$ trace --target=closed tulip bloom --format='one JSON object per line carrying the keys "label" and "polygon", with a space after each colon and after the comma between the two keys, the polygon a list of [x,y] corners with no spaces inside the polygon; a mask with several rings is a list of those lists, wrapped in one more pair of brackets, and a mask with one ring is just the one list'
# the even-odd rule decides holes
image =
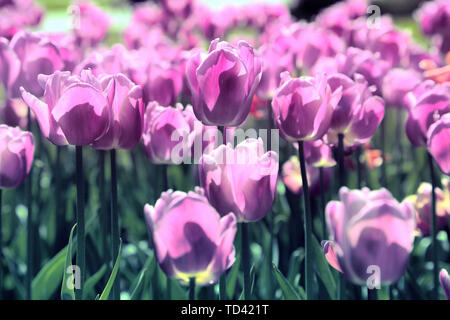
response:
{"label": "closed tulip bloom", "polygon": [[[289,160],[284,163],[282,167],[282,181],[291,192],[302,197],[303,193],[303,183],[300,170],[300,164],[297,156],[292,156]],[[311,196],[316,196],[320,195],[320,177],[319,168],[311,165],[307,163],[306,168],[308,181],[309,191]],[[327,190],[330,184],[333,174],[333,169],[329,167],[323,168],[324,186],[324,190]]]}
{"label": "closed tulip bloom", "polygon": [[143,129],[144,107],[142,96],[142,91],[141,87],[136,85],[124,75],[119,73],[119,74],[104,77],[101,81],[101,85],[104,90],[109,89],[107,93],[108,99],[108,104],[112,118],[108,131],[98,140],[91,145],[97,149],[109,150],[112,149],[131,149],[138,144],[141,138]]}
{"label": "closed tulip bloom", "polygon": [[[327,167],[332,167],[336,165],[336,163],[333,157],[331,147],[327,144],[320,140],[308,142],[304,143],[304,150],[306,163],[311,166],[319,168],[320,167],[326,168]],[[294,147],[298,148],[298,144],[294,144]]]}
{"label": "closed tulip bloom", "polygon": [[167,62],[162,61],[162,62],[151,64],[148,70],[147,80],[143,85],[145,102],[157,101],[161,106],[170,106],[175,104],[182,89],[183,81],[183,75],[176,67]]}
{"label": "closed tulip bloom", "polygon": [[33,136],[30,132],[22,131],[18,128],[14,128],[2,124],[0,127],[0,188],[14,188],[23,183],[30,171],[33,159],[35,146]]}
{"label": "closed tulip bloom", "polygon": [[215,283],[226,270],[231,267],[235,260],[235,251],[233,243],[237,228],[236,218],[232,212],[222,217],[217,212],[208,202],[201,188],[197,188],[195,192],[184,193],[184,192],[170,190],[162,193],[161,198],[157,200],[154,207],[146,204],[144,208],[145,218],[153,240],[159,265],[167,276],[177,279],[184,284],[188,284],[191,277],[195,278],[196,284],[201,286]]}
{"label": "closed tulip bloom", "polygon": [[446,113],[450,113],[450,84],[446,83],[432,86],[427,80],[425,83],[419,87],[419,93],[409,93],[408,96],[410,103],[415,103],[409,108],[408,117],[406,123],[406,135],[414,146],[426,146],[428,141],[427,137],[430,126]]}
{"label": "closed tulip bloom", "polygon": [[363,144],[370,140],[383,118],[385,109],[384,102],[380,97],[372,95],[372,89],[361,75],[356,74],[354,81],[345,75],[339,73],[328,76],[328,83],[333,92],[342,92],[342,96],[333,112],[329,131],[327,135],[327,142],[333,144],[338,144],[338,134],[344,134],[344,145],[347,147]]}
{"label": "closed tulip bloom", "polygon": [[440,282],[442,287],[444,291],[445,296],[447,300],[450,300],[450,277],[448,273],[445,269],[442,269],[440,272]]}
{"label": "closed tulip bloom", "polygon": [[[416,193],[405,198],[405,200],[410,202],[416,210],[417,214],[416,218],[417,220],[417,227],[423,236],[428,236],[431,232],[431,205],[432,195],[431,197],[432,187],[430,183],[422,183],[419,187]],[[436,200],[437,227],[439,231],[445,229],[450,218],[450,208],[447,203],[450,203],[450,179],[442,179],[443,190],[435,188]]]}
{"label": "closed tulip bloom", "polygon": [[386,75],[383,80],[382,87],[382,94],[388,106],[396,108],[407,108],[407,104],[405,101],[406,94],[413,90],[422,80],[422,76],[416,71],[411,69],[406,69],[396,68],[389,71]]}
{"label": "closed tulip bloom", "polygon": [[105,36],[111,24],[110,19],[102,9],[91,3],[86,1],[74,3],[72,11],[77,15],[74,26],[74,33],[81,43],[85,45],[93,46],[99,43]]}
{"label": "closed tulip bloom", "polygon": [[329,230],[333,240],[323,242],[324,253],[330,265],[343,273],[345,277],[355,284],[364,285],[373,272],[368,267],[375,266],[379,269],[380,285],[388,285],[399,280],[405,271],[407,267],[413,246],[415,223],[415,211],[412,205],[406,201],[399,204],[386,189],[371,191],[367,188],[349,191],[346,187],[341,187],[339,194],[340,201],[330,201],[326,208],[326,216]]}
{"label": "closed tulip bloom", "polygon": [[328,84],[327,79],[324,75],[318,75],[314,78],[310,77],[291,78],[287,72],[283,72],[282,77],[281,85],[276,91],[272,103],[273,116],[276,124],[282,135],[286,140],[294,142],[299,140],[310,141],[319,139],[328,131],[334,109],[341,97],[341,91],[337,90],[333,92]]}
{"label": "closed tulip bloom", "polygon": [[442,172],[450,177],[450,112],[443,116],[438,120],[430,126],[427,134],[428,142],[428,150],[435,160]]}
{"label": "closed tulip bloom", "polygon": [[19,75],[21,66],[20,61],[16,54],[10,47],[8,41],[4,38],[0,38],[0,81],[5,89],[10,96],[11,94],[10,90],[13,84]]}
{"label": "closed tulip bloom", "polygon": [[41,97],[44,91],[38,81],[38,74],[44,74],[48,75],[63,68],[64,64],[60,55],[58,48],[45,37],[22,31],[13,36],[9,45],[16,54],[20,62],[20,71],[17,77],[9,89],[12,97],[20,97],[20,87],[23,87],[32,94],[36,96]]}
{"label": "closed tulip bloom", "polygon": [[169,107],[164,107],[155,102],[151,102],[147,107],[144,119],[144,128],[143,139],[144,149],[147,157],[153,164],[171,164],[178,163],[185,159],[191,155],[191,149],[195,133],[191,128],[189,123],[192,116],[192,109],[188,108],[184,110],[181,104],[177,104],[175,108]]}
{"label": "closed tulip bloom", "polygon": [[206,125],[229,126],[237,126],[244,122],[250,111],[252,100],[261,78],[261,60],[255,53],[252,47],[244,41],[239,41],[236,47],[226,42],[221,42],[217,39],[212,41],[207,55],[197,54],[190,58],[186,67],[187,77],[192,94],[193,106],[196,117]]}
{"label": "closed tulip bloom", "polygon": [[64,145],[69,144],[78,146],[89,145],[100,139],[106,133],[109,128],[111,115],[108,105],[107,93],[111,91],[107,88],[104,90],[98,80],[88,70],[84,70],[80,76],[71,76],[70,72],[62,72],[58,71],[49,76],[40,75],[38,79],[41,86],[45,89],[43,102],[21,87],[22,97],[35,114],[42,132],[45,137],[51,142],[56,145]]}
{"label": "closed tulip bloom", "polygon": [[205,193],[211,203],[222,216],[232,211],[236,216],[239,222],[246,222],[257,221],[263,218],[271,208],[274,198],[275,188],[278,175],[278,155],[272,151],[265,153],[262,139],[247,139],[237,145],[234,150],[230,145],[221,145],[208,154],[204,154],[200,160],[199,169],[200,185],[205,189]]}

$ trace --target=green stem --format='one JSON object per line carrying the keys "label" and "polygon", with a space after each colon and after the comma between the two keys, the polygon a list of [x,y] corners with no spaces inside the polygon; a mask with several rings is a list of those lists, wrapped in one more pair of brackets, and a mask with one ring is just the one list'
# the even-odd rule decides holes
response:
{"label": "green stem", "polygon": [[3,289],[3,263],[2,265],[3,259],[3,246],[2,227],[2,189],[0,189],[0,301],[3,297],[3,293],[2,295]]}
{"label": "green stem", "polygon": [[83,151],[82,146],[76,146],[76,173],[77,195],[77,204],[76,208],[77,218],[77,254],[76,259],[77,265],[80,269],[80,289],[76,289],[75,293],[77,300],[82,300],[83,294],[83,289],[85,281],[86,271],[86,249],[85,244],[86,240],[85,235],[85,218],[84,211],[85,207],[84,198],[84,181],[83,158]]}
{"label": "green stem", "polygon": [[55,237],[54,250],[55,254],[60,250],[65,238],[65,217],[64,212],[62,209],[63,204],[61,190],[61,178],[62,174],[61,165],[61,147],[57,146],[56,149],[55,172],[54,177],[54,193],[56,200],[55,217],[56,233]]}
{"label": "green stem", "polygon": [[[339,187],[341,188],[346,185],[346,176],[344,160],[344,135],[339,133],[338,138],[338,157],[337,155],[338,160],[339,182]],[[337,297],[340,301],[345,299],[345,284],[346,286],[345,280],[342,274],[339,274],[338,288],[338,292]]]}
{"label": "green stem", "polygon": [[[26,278],[26,298],[30,301],[32,298],[32,281],[34,269],[33,249],[34,229],[33,223],[32,204],[32,181],[33,167],[29,173],[26,185],[26,189],[27,215],[27,269]],[[27,126],[28,131],[32,132],[31,123],[31,112],[28,108],[27,117]]]}
{"label": "green stem", "polygon": [[195,277],[191,277],[190,279],[189,277],[189,300],[195,300],[195,281],[196,281]]}
{"label": "green stem", "polygon": [[242,246],[241,250],[242,254],[242,258],[244,275],[244,299],[249,301],[251,293],[250,291],[251,289],[250,274],[250,256],[249,247],[248,228],[248,224],[246,223],[241,223],[241,227],[242,235],[241,233]]}
{"label": "green stem", "polygon": [[326,226],[325,209],[326,204],[325,195],[324,180],[323,171],[323,167],[320,167],[319,170],[320,191],[320,198],[322,227],[322,237],[323,239],[327,239],[327,230]]}
{"label": "green stem", "polygon": [[[111,189],[112,203],[111,218],[112,240],[112,256],[117,257],[119,249],[119,243],[120,239],[119,230],[118,204],[117,199],[117,175],[116,154],[116,150],[112,149],[110,152],[111,172]],[[119,269],[113,287],[113,294],[112,296],[114,300],[120,300],[120,271]]]}
{"label": "green stem", "polygon": [[436,203],[436,193],[435,191],[436,187],[436,183],[434,171],[434,167],[432,155],[428,152],[428,158],[430,173],[432,188],[431,197],[432,195],[431,208],[431,213],[432,223],[431,227],[432,245],[433,274],[434,285],[433,290],[433,299],[437,300],[439,296],[438,295],[438,291],[440,286],[439,281],[438,251],[437,237],[437,226]]}
{"label": "green stem", "polygon": [[311,241],[312,233],[312,219],[310,203],[309,190],[304,152],[303,141],[298,141],[299,158],[302,180],[303,195],[305,210],[305,227],[305,269],[306,277],[305,281],[306,295],[307,299],[312,299],[313,282],[312,253]]}
{"label": "green stem", "polygon": [[377,289],[371,289],[367,288],[367,300],[378,300],[378,294]]}
{"label": "green stem", "polygon": [[99,186],[100,211],[101,215],[100,217],[101,223],[101,233],[103,253],[103,261],[107,262],[108,270],[111,263],[111,260],[109,246],[109,235],[110,233],[108,229],[108,218],[109,218],[106,193],[105,188],[106,183],[105,172],[105,151],[101,150],[98,152],[99,158],[99,176],[98,180]]}
{"label": "green stem", "polygon": [[386,151],[385,140],[386,122],[386,118],[381,122],[380,129],[380,133],[381,147],[382,157],[381,176],[381,185],[384,187],[388,186],[387,185],[387,180],[386,161]]}
{"label": "green stem", "polygon": [[225,273],[223,273],[220,278],[219,281],[219,299],[222,300],[226,300],[228,299],[226,291],[226,277]]}
{"label": "green stem", "polygon": [[357,188],[360,189],[362,188],[363,181],[362,176],[362,165],[360,160],[361,152],[361,146],[358,146],[356,150],[355,154],[357,169]]}

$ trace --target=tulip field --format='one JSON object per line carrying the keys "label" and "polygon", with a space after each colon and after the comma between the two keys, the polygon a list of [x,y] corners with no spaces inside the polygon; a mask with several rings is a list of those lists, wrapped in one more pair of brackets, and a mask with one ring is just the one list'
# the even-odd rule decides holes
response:
{"label": "tulip field", "polygon": [[409,16],[394,16],[367,0],[339,0],[305,20],[294,15],[295,1],[236,1],[229,4],[203,0],[111,1],[65,1],[0,0],[0,300],[450,300],[450,0],[423,1]]}

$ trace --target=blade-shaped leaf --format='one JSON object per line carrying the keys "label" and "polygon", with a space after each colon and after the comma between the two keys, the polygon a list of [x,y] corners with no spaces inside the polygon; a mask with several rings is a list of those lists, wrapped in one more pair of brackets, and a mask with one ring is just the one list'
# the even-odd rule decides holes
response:
{"label": "blade-shaped leaf", "polygon": [[109,297],[109,295],[117,275],[120,263],[120,260],[122,248],[122,240],[120,240],[119,250],[116,259],[111,275],[108,281],[104,290],[99,298],[99,300],[107,300]]}
{"label": "blade-shaped leaf", "polygon": [[107,265],[104,264],[97,272],[88,279],[87,279],[85,283],[83,295],[83,299],[87,299],[88,297],[87,295],[92,292],[96,292],[94,290],[95,285],[101,280],[107,270]]}
{"label": "blade-shaped leaf", "polygon": [[67,271],[70,266],[72,266],[72,259],[73,255],[72,250],[72,242],[74,231],[75,229],[77,224],[75,224],[72,228],[70,233],[69,240],[66,253],[65,261],[65,265],[63,274],[63,278],[61,286],[61,300],[75,300],[75,296],[73,283],[69,286],[68,279],[68,275]]}
{"label": "blade-shaped leaf", "polygon": [[278,282],[283,293],[284,298],[287,300],[301,300],[300,296],[296,291],[293,286],[289,283],[285,277],[279,270],[275,264],[273,264],[273,272]]}

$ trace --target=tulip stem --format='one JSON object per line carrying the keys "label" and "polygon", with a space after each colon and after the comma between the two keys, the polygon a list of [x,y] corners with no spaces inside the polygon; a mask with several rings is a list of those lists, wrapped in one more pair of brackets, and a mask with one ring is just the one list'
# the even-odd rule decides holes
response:
{"label": "tulip stem", "polygon": [[59,251],[63,245],[65,236],[64,232],[65,224],[65,217],[64,212],[61,208],[63,205],[61,190],[61,178],[62,174],[61,163],[61,147],[57,146],[56,149],[55,171],[54,177],[55,181],[54,182],[54,194],[56,199],[55,218],[56,232],[54,248],[55,253]]}
{"label": "tulip stem", "polygon": [[358,189],[361,189],[362,187],[363,182],[362,179],[362,165],[360,160],[361,154],[361,146],[358,146],[356,150],[355,154],[357,169],[357,185]]}
{"label": "tulip stem", "polygon": [[325,196],[324,179],[323,172],[323,167],[319,167],[319,172],[320,192],[320,198],[322,227],[322,237],[323,239],[327,239],[326,219],[325,218],[325,207],[326,203]]}
{"label": "tulip stem", "polygon": [[367,288],[367,300],[378,300],[378,294],[377,289],[371,289]]}
{"label": "tulip stem", "polygon": [[306,295],[307,299],[312,299],[313,282],[312,253],[311,240],[312,234],[312,220],[310,202],[309,194],[309,190],[306,167],[305,159],[304,154],[304,150],[303,141],[299,141],[298,143],[299,159],[301,171],[302,181],[303,196],[305,209],[305,251],[305,270],[306,276],[305,281]]}
{"label": "tulip stem", "polygon": [[242,252],[242,256],[244,276],[244,298],[245,300],[249,300],[251,295],[250,290],[251,283],[250,282],[250,259],[248,231],[248,227],[247,223],[241,223],[241,227],[242,235],[241,233],[242,246],[241,250]]}
{"label": "tulip stem", "polygon": [[384,187],[388,186],[387,185],[387,181],[386,162],[386,156],[385,152],[386,152],[385,140],[386,122],[386,118],[381,122],[380,126],[380,130],[381,150],[382,156],[381,175],[381,185]]}
{"label": "tulip stem", "polygon": [[82,146],[76,146],[76,171],[77,201],[76,211],[77,217],[77,254],[76,259],[77,265],[80,269],[80,288],[75,290],[75,294],[78,301],[83,299],[83,288],[85,281],[86,270],[85,265],[86,265],[85,258],[86,253],[85,246],[85,220],[84,211],[85,207],[84,198],[84,183],[83,160],[83,151]]}
{"label": "tulip stem", "polygon": [[222,300],[227,300],[226,285],[226,279],[225,274],[224,274],[220,276],[219,281],[219,299]]}
{"label": "tulip stem", "polygon": [[194,277],[190,277],[189,280],[189,300],[195,300],[195,294],[196,278]]}
{"label": "tulip stem", "polygon": [[3,246],[2,227],[2,189],[0,189],[0,299],[4,298],[3,297],[2,293],[3,291]]}
{"label": "tulip stem", "polygon": [[[346,185],[346,177],[344,159],[344,135],[342,134],[338,134],[338,155],[337,157],[339,177],[339,187],[341,188]],[[338,292],[337,296],[339,300],[341,300],[345,299],[345,279],[344,279],[342,274],[339,274]]]}
{"label": "tulip stem", "polygon": [[108,220],[109,216],[107,208],[107,199],[105,189],[105,183],[106,185],[105,176],[105,151],[99,149],[99,177],[98,181],[99,185],[100,212],[101,214],[100,218],[101,224],[101,230],[103,254],[103,261],[107,262],[108,270],[110,269],[110,265],[111,261],[108,237],[109,239]]}
{"label": "tulip stem", "polygon": [[436,238],[437,232],[437,227],[436,204],[436,191],[435,193],[436,183],[434,169],[433,159],[432,155],[428,152],[428,158],[430,173],[432,189],[431,196],[431,214],[432,222],[431,226],[432,244],[433,273],[434,286],[433,289],[433,299],[438,300],[439,280],[438,252],[437,236]]}
{"label": "tulip stem", "polygon": [[[32,300],[31,288],[34,269],[33,250],[33,245],[34,231],[32,211],[32,177],[33,169],[29,173],[28,180],[25,187],[26,189],[27,215],[27,262],[26,285],[26,296],[28,300]],[[31,112],[28,108],[27,117],[27,130],[32,132],[31,123]]]}
{"label": "tulip stem", "polygon": [[[116,154],[116,150],[112,149],[110,152],[111,176],[111,194],[112,198],[111,215],[112,242],[112,257],[117,257],[119,249],[119,223],[118,210],[117,193],[117,175]],[[120,300],[120,271],[119,269],[113,287],[113,294],[112,296],[114,300]]]}

